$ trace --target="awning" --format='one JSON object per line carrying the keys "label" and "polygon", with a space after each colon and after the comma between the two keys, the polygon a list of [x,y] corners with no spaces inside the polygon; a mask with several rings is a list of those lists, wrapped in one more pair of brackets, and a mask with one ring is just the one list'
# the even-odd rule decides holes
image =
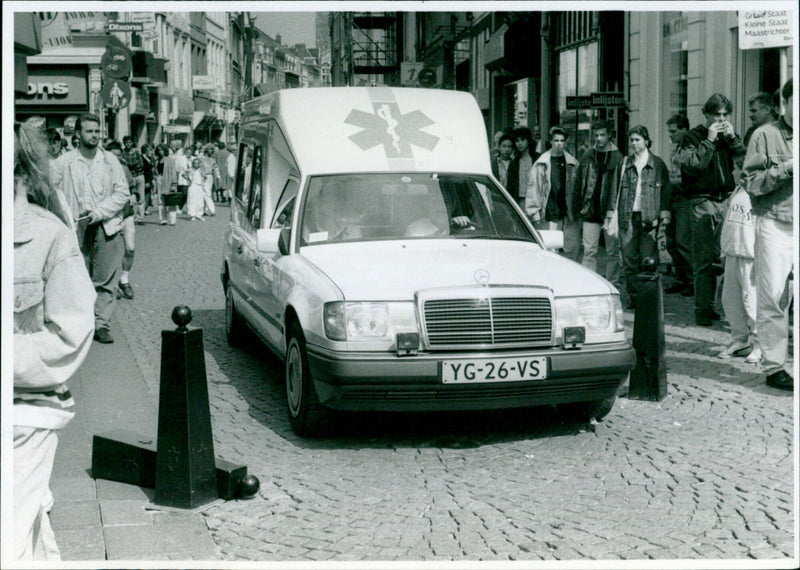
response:
{"label": "awning", "polygon": [[222,131],[225,127],[225,123],[220,119],[214,115],[205,115],[201,120],[195,128],[196,131]]}

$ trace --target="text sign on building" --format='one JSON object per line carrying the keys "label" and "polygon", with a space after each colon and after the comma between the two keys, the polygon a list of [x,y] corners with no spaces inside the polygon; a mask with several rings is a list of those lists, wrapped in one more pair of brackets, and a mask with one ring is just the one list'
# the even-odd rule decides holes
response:
{"label": "text sign on building", "polygon": [[744,10],[739,12],[739,48],[743,50],[787,46],[793,45],[796,34],[796,21],[797,15],[790,10]]}
{"label": "text sign on building", "polygon": [[425,64],[421,62],[401,62],[401,86],[419,86],[419,73],[425,68]]}
{"label": "text sign on building", "polygon": [[128,22],[109,21],[107,24],[107,32],[135,32],[139,33],[143,31],[144,27],[143,23],[139,22]]}
{"label": "text sign on building", "polygon": [[592,108],[592,96],[566,96],[566,110],[586,110]]}
{"label": "text sign on building", "polygon": [[17,105],[54,106],[71,105],[88,105],[87,73],[85,68],[41,68],[28,66],[27,89],[25,94],[17,97],[15,101]]}
{"label": "text sign on building", "polygon": [[624,107],[625,103],[624,94],[621,92],[607,92],[603,93],[591,93],[591,107],[595,108],[614,107]]}
{"label": "text sign on building", "polygon": [[214,90],[215,88],[214,78],[209,75],[194,75],[192,78],[192,90]]}

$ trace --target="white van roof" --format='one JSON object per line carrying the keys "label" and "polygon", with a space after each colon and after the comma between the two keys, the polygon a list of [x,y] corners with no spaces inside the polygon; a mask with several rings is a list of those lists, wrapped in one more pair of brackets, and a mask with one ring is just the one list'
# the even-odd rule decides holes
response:
{"label": "white van roof", "polygon": [[273,118],[278,122],[304,174],[326,174],[352,172],[419,171],[487,174],[491,172],[489,150],[483,117],[473,96],[465,92],[444,90],[384,87],[332,87],[328,88],[300,88],[277,91],[245,102],[243,123]]}

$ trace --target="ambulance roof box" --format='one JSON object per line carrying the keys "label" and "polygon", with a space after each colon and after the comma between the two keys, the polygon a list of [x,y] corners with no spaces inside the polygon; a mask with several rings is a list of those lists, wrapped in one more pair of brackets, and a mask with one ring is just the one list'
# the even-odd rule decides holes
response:
{"label": "ambulance roof box", "polygon": [[300,88],[277,91],[245,102],[242,121],[245,126],[273,119],[282,131],[304,175],[361,172],[410,171],[491,174],[489,150],[483,117],[473,95],[464,92],[432,89],[381,87],[333,87],[329,88]]}

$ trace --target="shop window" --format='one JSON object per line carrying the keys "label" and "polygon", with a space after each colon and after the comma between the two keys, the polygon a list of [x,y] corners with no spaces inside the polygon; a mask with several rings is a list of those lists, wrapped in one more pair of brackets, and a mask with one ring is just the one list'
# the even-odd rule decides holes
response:
{"label": "shop window", "polygon": [[239,167],[237,173],[237,180],[235,190],[235,197],[242,205],[246,209],[248,204],[250,187],[252,178],[252,162],[254,150],[254,145],[242,143],[239,150]]}
{"label": "shop window", "polygon": [[598,66],[599,62],[598,49],[598,42],[592,42],[559,52],[558,81],[558,120],[560,125],[567,130],[569,136],[567,142],[567,151],[571,154],[578,156],[586,149],[591,146],[591,123],[596,117],[596,111],[591,109],[567,109],[567,97],[578,96],[588,96],[598,91]]}
{"label": "shop window", "polygon": [[662,52],[664,56],[666,80],[663,85],[664,90],[662,100],[666,102],[662,124],[671,116],[677,114],[687,115],[688,99],[688,16],[683,12],[663,12],[662,17]]}

